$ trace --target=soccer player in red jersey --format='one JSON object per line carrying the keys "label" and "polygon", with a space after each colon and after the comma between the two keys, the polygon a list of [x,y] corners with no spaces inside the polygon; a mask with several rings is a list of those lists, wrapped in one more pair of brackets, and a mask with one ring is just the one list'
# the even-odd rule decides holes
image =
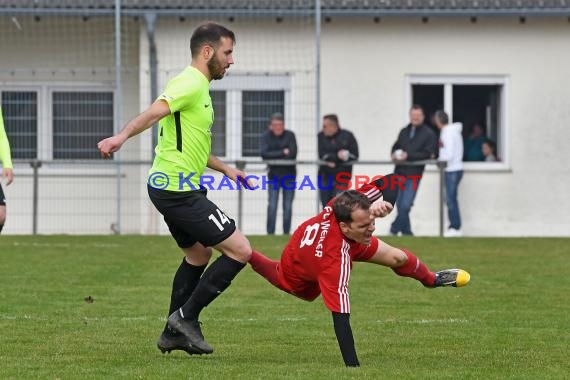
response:
{"label": "soccer player in red jersey", "polygon": [[359,366],[349,319],[350,315],[350,307],[348,285],[353,261],[361,261],[390,267],[397,275],[416,279],[427,287],[453,286],[458,287],[466,285],[470,278],[466,271],[459,269],[450,269],[434,273],[412,253],[404,249],[395,248],[373,236],[375,218],[387,216],[391,212],[398,193],[397,187],[393,175],[388,175],[358,189],[346,191],[331,200],[320,213],[301,224],[294,233],[282,253],[280,261],[272,260],[254,250],[249,262],[254,270],[280,289],[306,301],[312,301],[322,294],[325,305],[332,313],[335,332],[340,348],[346,366]]}

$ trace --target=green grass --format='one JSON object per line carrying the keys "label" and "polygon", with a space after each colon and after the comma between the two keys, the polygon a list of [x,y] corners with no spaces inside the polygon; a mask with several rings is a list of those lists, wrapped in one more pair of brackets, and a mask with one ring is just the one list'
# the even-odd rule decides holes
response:
{"label": "green grass", "polygon": [[[202,313],[204,334],[216,350],[211,356],[189,357],[181,351],[164,356],[156,349],[155,342],[163,326],[170,293],[170,282],[182,257],[170,237],[110,236],[100,237],[52,236],[1,236],[0,241],[0,378],[83,379],[223,379],[284,378],[337,379],[356,378],[387,379],[419,378],[424,379],[527,379],[568,378],[570,371],[570,239],[477,239],[399,238],[385,239],[391,244],[410,248],[433,269],[459,266],[471,272],[472,282],[465,288],[426,289],[413,280],[396,276],[391,270],[373,265],[356,263],[351,278],[352,325],[362,368],[344,369],[332,327],[330,314],[319,299],[312,303],[301,301],[272,287],[247,267],[226,292]],[[277,258],[286,237],[251,237],[252,245]],[[95,298],[93,304],[83,301],[88,296]]]}

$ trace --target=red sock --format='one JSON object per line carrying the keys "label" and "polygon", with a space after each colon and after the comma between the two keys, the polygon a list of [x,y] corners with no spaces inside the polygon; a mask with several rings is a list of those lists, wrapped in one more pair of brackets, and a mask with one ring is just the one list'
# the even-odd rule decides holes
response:
{"label": "red sock", "polygon": [[420,261],[417,257],[410,252],[404,249],[400,249],[405,253],[408,258],[408,260],[402,267],[392,268],[395,273],[401,276],[414,278],[419,281],[423,284],[427,286],[433,286],[435,281],[435,273],[431,272],[424,263]]}
{"label": "red sock", "polygon": [[279,262],[274,260],[272,260],[255,250],[253,250],[251,258],[249,262],[255,272],[256,272],[268,280],[272,284],[277,287],[281,289],[278,278],[278,270],[277,270]]}

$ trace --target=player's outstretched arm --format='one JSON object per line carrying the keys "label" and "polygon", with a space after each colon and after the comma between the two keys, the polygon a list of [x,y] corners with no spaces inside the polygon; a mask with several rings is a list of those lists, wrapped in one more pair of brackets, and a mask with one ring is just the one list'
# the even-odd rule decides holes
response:
{"label": "player's outstretched arm", "polygon": [[101,156],[106,159],[110,158],[111,153],[118,151],[127,139],[140,133],[149,128],[163,118],[171,113],[169,106],[164,100],[156,100],[149,108],[127,123],[123,129],[118,134],[100,141],[97,146],[101,153]]}
{"label": "player's outstretched arm", "polygon": [[332,312],[332,315],[335,332],[344,362],[347,367],[359,367],[360,365],[357,357],[352,330],[350,324],[350,313],[344,313]]}
{"label": "player's outstretched arm", "polygon": [[371,202],[374,202],[381,197],[385,201],[391,204],[392,206],[396,204],[399,190],[399,182],[403,177],[392,173],[387,175],[375,177],[375,180],[360,187],[356,190],[367,196]]}

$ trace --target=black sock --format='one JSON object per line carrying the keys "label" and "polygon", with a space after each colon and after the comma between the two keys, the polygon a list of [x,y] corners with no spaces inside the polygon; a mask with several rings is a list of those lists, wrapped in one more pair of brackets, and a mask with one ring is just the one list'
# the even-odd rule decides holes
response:
{"label": "black sock", "polygon": [[[207,265],[195,266],[187,262],[184,257],[175,275],[172,284],[171,300],[168,315],[172,314],[172,313],[186,303],[195,289]],[[167,333],[171,335],[177,335],[174,331],[169,328],[167,323],[164,330]]]}
{"label": "black sock", "polygon": [[191,297],[181,308],[183,318],[190,319],[197,319],[203,308],[207,306],[229,286],[235,277],[245,266],[245,264],[237,261],[223,254],[204,272],[204,273]]}
{"label": "black sock", "polygon": [[0,233],[2,231],[4,224],[0,224]]}

